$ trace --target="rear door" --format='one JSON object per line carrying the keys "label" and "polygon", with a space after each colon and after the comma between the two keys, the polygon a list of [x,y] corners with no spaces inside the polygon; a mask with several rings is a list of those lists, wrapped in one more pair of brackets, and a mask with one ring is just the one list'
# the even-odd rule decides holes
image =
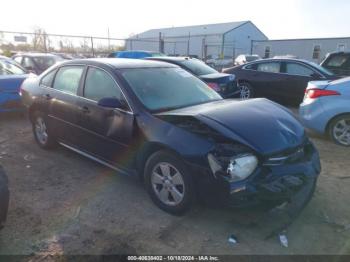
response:
{"label": "rear door", "polygon": [[[129,149],[129,145],[133,134],[133,125],[134,117],[132,112],[120,87],[110,72],[94,66],[89,66],[87,71],[83,90],[79,99],[78,104],[79,109],[80,145],[84,150],[106,161],[115,164],[116,162],[120,166],[128,166],[125,162],[126,153]],[[125,105],[125,109],[111,108],[102,107],[98,105],[98,101],[103,98],[117,98]]]}
{"label": "rear door", "polygon": [[[59,68],[57,72],[51,75],[48,73],[46,81],[50,82],[50,77],[54,78],[50,88],[45,87],[43,94],[42,100],[45,101],[49,119],[49,125],[60,140],[68,144],[76,145],[78,143],[79,139],[77,132],[78,111],[77,100],[77,93],[80,86],[85,67],[82,65],[70,65]],[[41,84],[42,88],[46,84],[43,77]]]}
{"label": "rear door", "polygon": [[294,102],[301,102],[303,98],[305,90],[309,81],[318,80],[322,78],[320,74],[310,67],[300,63],[294,62],[283,62],[282,67],[282,72],[285,76],[286,82],[281,88],[283,92],[282,93],[286,99],[290,100]]}
{"label": "rear door", "polygon": [[257,96],[270,97],[280,96],[280,87],[283,82],[283,75],[282,78],[280,73],[281,63],[278,61],[270,61],[268,62],[264,62],[255,64],[254,69],[256,69],[251,72],[252,84],[257,93]]}

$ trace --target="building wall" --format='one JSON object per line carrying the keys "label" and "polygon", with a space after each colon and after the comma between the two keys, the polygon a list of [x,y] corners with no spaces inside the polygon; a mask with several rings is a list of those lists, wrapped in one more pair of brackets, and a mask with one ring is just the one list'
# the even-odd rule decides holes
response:
{"label": "building wall", "polygon": [[[189,55],[195,55],[202,59],[204,52],[204,45],[207,45],[207,55],[220,55],[221,49],[222,39],[222,35],[209,35],[191,36],[173,37],[161,36],[164,41],[164,53],[170,55],[180,55],[184,56],[188,55],[188,49],[189,51]],[[139,38],[133,40],[129,38],[126,42],[126,50],[138,50],[159,51],[159,38],[151,38],[143,39]]]}
{"label": "building wall", "polygon": [[[350,38],[331,38],[327,39],[305,39],[285,40],[281,40],[259,41],[253,42],[253,54],[257,54],[261,56],[261,57],[265,57],[265,48],[269,45],[271,52],[270,57],[288,55],[292,55],[298,58],[304,59],[318,63],[320,63],[325,57],[327,53],[337,51],[350,51]],[[313,57],[314,49],[316,45],[320,45],[320,53],[317,59]],[[338,50],[340,49],[339,45],[344,45],[344,50]]]}
{"label": "building wall", "polygon": [[251,48],[252,40],[268,40],[268,38],[252,23],[249,22],[225,34],[224,39],[224,55],[236,57],[241,54],[251,54]]}
{"label": "building wall", "polygon": [[[191,36],[187,35],[176,37],[167,37],[167,35],[162,35],[164,42],[164,53],[172,55],[195,55],[203,59],[205,55],[208,56],[219,57],[222,55],[230,57],[235,57],[240,54],[246,54],[251,52],[251,40],[267,40],[267,38],[255,25],[250,22],[248,22],[224,34],[212,34]],[[138,38],[134,40],[130,39],[126,40],[126,48],[129,50],[140,50],[159,51],[159,37],[155,38],[148,38],[146,39]],[[188,51],[188,44],[189,46],[189,54]]]}

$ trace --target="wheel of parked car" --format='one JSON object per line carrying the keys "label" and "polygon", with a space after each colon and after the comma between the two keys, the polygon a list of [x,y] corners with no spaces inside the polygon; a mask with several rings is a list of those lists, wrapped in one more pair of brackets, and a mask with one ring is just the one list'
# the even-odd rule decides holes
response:
{"label": "wheel of parked car", "polygon": [[252,86],[247,82],[243,82],[239,84],[240,92],[240,98],[242,99],[246,99],[253,98],[254,96],[254,91]]}
{"label": "wheel of parked car", "polygon": [[45,149],[47,149],[51,148],[55,145],[55,141],[53,137],[50,134],[48,130],[47,117],[45,114],[39,112],[35,112],[33,117],[32,126],[35,139],[39,146]]}
{"label": "wheel of parked car", "polygon": [[333,119],[330,123],[329,125],[329,129],[328,131],[331,138],[334,142],[340,145],[346,146],[350,146],[350,114],[345,114],[347,115],[342,115]]}
{"label": "wheel of parked car", "polygon": [[186,167],[185,163],[174,154],[165,150],[154,153],[148,160],[145,169],[145,183],[149,194],[156,205],[165,211],[172,214],[180,215],[189,209],[194,199],[194,187],[192,178]]}

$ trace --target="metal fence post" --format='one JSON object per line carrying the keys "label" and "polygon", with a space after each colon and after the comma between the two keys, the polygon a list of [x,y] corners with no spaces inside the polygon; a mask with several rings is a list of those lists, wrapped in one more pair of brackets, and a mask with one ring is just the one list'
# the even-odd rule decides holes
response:
{"label": "metal fence post", "polygon": [[92,36],[91,39],[91,44],[92,56],[95,57],[94,51],[93,38]]}

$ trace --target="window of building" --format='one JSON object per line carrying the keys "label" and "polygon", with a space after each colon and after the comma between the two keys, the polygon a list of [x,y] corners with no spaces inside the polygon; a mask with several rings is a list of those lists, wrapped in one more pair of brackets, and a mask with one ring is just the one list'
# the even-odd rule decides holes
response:
{"label": "window of building", "polygon": [[346,47],[346,45],[344,44],[338,44],[338,51],[343,52],[345,51]]}
{"label": "window of building", "polygon": [[270,58],[271,52],[271,47],[270,46],[266,46],[265,49],[265,53],[264,58]]}
{"label": "window of building", "polygon": [[313,51],[313,59],[318,59],[320,58],[321,46],[319,45],[315,45]]}

